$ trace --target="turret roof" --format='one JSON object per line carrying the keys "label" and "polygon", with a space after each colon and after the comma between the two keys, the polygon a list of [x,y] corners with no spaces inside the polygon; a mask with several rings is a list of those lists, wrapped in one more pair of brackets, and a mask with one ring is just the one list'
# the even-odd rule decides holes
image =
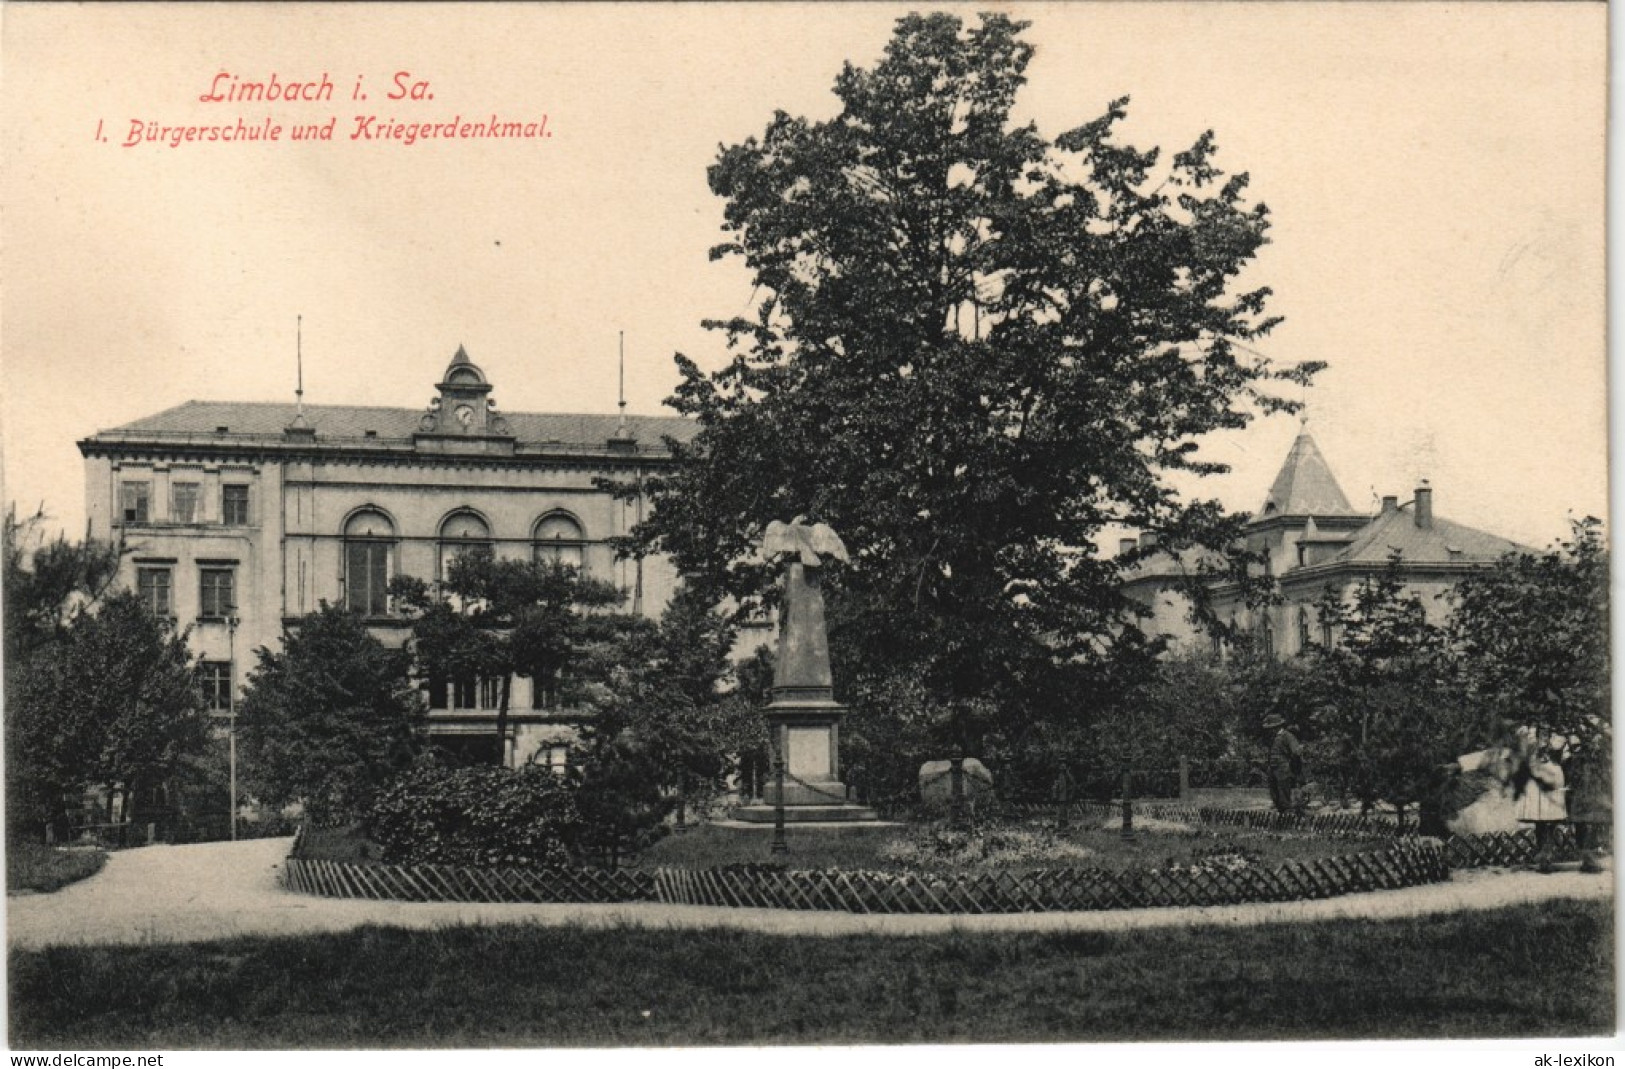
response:
{"label": "turret roof", "polygon": [[1353,510],[1313,439],[1304,429],[1297,436],[1256,517],[1260,519],[1278,515],[1354,515]]}

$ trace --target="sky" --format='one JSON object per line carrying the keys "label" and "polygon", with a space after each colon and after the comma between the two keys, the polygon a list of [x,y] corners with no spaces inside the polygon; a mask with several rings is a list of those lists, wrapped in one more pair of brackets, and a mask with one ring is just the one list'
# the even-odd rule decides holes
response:
{"label": "sky", "polygon": [[[719,147],[762,132],[776,108],[817,119],[834,115],[833,80],[844,62],[871,65],[905,6],[871,5],[8,6],[0,52],[6,75],[0,122],[0,423],[5,497],[73,532],[84,530],[83,474],[77,439],[192,399],[292,401],[300,316],[306,402],[422,407],[459,344],[486,370],[506,411],[614,412],[618,332],[625,331],[628,409],[656,414],[676,381],[675,351],[715,368],[723,345],[699,324],[751,308],[752,282],[740,264],[708,260],[722,217],[704,176]],[[1035,55],[1017,112],[1051,138],[1131,96],[1124,138],[1177,152],[1212,127],[1225,169],[1245,172],[1274,217],[1272,239],[1243,281],[1272,287],[1283,324],[1257,348],[1279,361],[1324,360],[1330,367],[1306,394],[1310,430],[1357,510],[1431,480],[1438,514],[1539,547],[1565,533],[1568,515],[1607,515],[1604,202],[1607,11],[1603,4],[986,4],[1030,20]],[[1205,452],[1235,469],[1195,488],[1238,509],[1258,508],[1300,425],[1278,416],[1213,442]],[[415,123],[546,120],[547,138],[485,142],[350,140],[357,114]],[[124,145],[132,124],[229,125],[281,124],[279,141]],[[221,72],[249,81],[333,82],[332,101],[204,102]],[[336,120],[332,140],[290,140],[289,128]],[[385,99],[401,71],[426,99]]]}

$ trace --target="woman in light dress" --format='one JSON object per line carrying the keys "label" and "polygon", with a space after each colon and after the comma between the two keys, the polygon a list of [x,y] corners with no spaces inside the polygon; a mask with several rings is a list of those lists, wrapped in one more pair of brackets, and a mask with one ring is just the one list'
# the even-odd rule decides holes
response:
{"label": "woman in light dress", "polygon": [[1532,728],[1518,728],[1512,745],[1491,748],[1458,758],[1453,767],[1462,772],[1488,771],[1501,781],[1510,785],[1516,798],[1516,820],[1533,826],[1536,837],[1536,866],[1541,873],[1552,872],[1556,827],[1568,820],[1565,779],[1561,760],[1568,743],[1560,735],[1541,740]]}

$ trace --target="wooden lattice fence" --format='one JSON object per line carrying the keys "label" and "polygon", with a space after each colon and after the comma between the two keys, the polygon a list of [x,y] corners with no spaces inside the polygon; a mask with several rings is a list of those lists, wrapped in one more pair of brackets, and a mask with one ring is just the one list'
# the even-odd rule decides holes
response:
{"label": "wooden lattice fence", "polygon": [[331,897],[464,902],[659,902],[671,904],[902,914],[997,913],[1216,905],[1329,897],[1359,891],[1400,888],[1448,879],[1449,867],[1439,846],[1432,841],[1405,839],[1380,850],[1286,863],[1273,868],[1211,864],[1122,872],[1085,868],[967,874],[857,871],[801,871],[754,865],[701,869],[490,869],[437,865],[387,865],[289,857],[283,868],[282,883],[292,890]]}
{"label": "wooden lattice fence", "polygon": [[[1515,832],[1495,832],[1476,835],[1456,835],[1443,841],[1446,856],[1453,868],[1520,865],[1532,863],[1537,853],[1537,845],[1534,831],[1525,829]],[[1559,825],[1554,830],[1554,847],[1560,857],[1571,855],[1575,847],[1574,829],[1568,825]]]}
{"label": "wooden lattice fence", "polygon": [[[1136,813],[1188,823],[1334,836],[1389,839],[1383,847],[1266,867],[1209,862],[1127,871],[1082,868],[966,873],[792,870],[766,864],[710,868],[606,869],[583,867],[489,869],[463,866],[354,863],[301,857],[302,832],[282,870],[280,881],[291,890],[328,897],[461,902],[596,903],[658,902],[689,905],[902,914],[972,914],[1222,905],[1323,898],[1356,892],[1404,888],[1448,879],[1450,868],[1528,864],[1537,854],[1533,831],[1460,835],[1442,841],[1401,834],[1391,820],[1350,815],[1286,816],[1270,812],[1172,806],[1136,807]],[[1121,809],[1077,802],[1071,811],[1078,815],[1114,816]],[[1555,846],[1568,855],[1575,845],[1572,827],[1558,827]]]}
{"label": "wooden lattice fence", "polygon": [[[1135,815],[1210,827],[1236,827],[1260,831],[1297,832],[1327,837],[1374,839],[1392,838],[1401,833],[1395,818],[1377,814],[1365,815],[1345,813],[1313,814],[1284,814],[1274,810],[1242,809],[1219,807],[1201,807],[1173,804],[1137,804],[1133,806]],[[1072,803],[1069,812],[1074,815],[1108,821],[1117,820],[1121,814],[1121,803]]]}

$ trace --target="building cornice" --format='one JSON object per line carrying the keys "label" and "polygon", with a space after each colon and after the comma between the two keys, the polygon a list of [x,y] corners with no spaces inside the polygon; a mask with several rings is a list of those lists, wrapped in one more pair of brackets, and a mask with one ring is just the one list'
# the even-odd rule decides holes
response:
{"label": "building cornice", "polygon": [[521,444],[511,453],[479,453],[418,450],[411,440],[350,440],[332,444],[257,438],[223,438],[211,435],[115,436],[105,432],[76,443],[83,456],[154,463],[194,463],[287,464],[301,463],[428,467],[446,469],[525,470],[587,468],[631,471],[674,463],[675,458],[664,444],[658,446],[616,447],[559,443]]}

